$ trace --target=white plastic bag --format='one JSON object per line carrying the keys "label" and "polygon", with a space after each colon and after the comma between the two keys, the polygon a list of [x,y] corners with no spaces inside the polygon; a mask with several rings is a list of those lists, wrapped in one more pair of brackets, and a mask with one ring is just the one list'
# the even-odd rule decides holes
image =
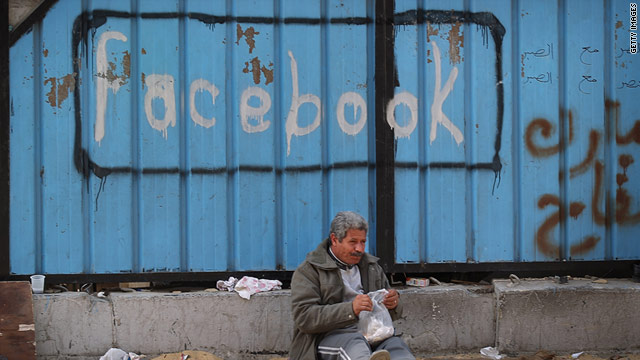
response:
{"label": "white plastic bag", "polygon": [[364,336],[368,342],[372,344],[380,342],[394,335],[394,329],[391,317],[386,307],[381,303],[388,292],[385,288],[368,294],[373,303],[373,307],[372,311],[364,311],[360,312],[359,317],[358,329]]}
{"label": "white plastic bag", "polygon": [[138,355],[134,353],[130,352],[128,353],[120,349],[116,348],[110,348],[99,360],[138,360],[145,357],[145,355]]}
{"label": "white plastic bag", "polygon": [[480,350],[480,352],[483,356],[496,360],[500,360],[503,356],[504,355],[500,355],[497,349],[493,347],[485,347]]}

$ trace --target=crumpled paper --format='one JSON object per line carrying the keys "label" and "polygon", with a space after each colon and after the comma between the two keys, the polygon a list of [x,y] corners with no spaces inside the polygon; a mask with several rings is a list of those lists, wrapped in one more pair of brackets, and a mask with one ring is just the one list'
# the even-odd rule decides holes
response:
{"label": "crumpled paper", "polygon": [[258,279],[254,277],[244,276],[239,280],[231,276],[227,281],[219,280],[216,284],[217,288],[222,291],[235,291],[243,298],[249,300],[251,295],[259,292],[263,292],[273,290],[280,290],[282,285],[280,281],[276,280]]}
{"label": "crumpled paper", "polygon": [[227,281],[221,280],[217,281],[216,286],[218,290],[225,291],[233,291],[235,286],[238,281],[238,279],[234,277],[230,277]]}
{"label": "crumpled paper", "polygon": [[253,277],[245,276],[239,280],[235,286],[234,290],[243,298],[249,300],[251,295],[259,292],[263,292],[273,290],[280,290],[282,285],[281,281],[275,280],[258,279]]}

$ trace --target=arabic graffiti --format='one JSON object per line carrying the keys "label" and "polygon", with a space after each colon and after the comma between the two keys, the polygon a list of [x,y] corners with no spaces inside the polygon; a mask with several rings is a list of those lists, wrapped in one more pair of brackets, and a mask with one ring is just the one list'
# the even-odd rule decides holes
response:
{"label": "arabic graffiti", "polygon": [[594,83],[598,80],[589,75],[582,75],[582,79],[579,84],[579,91],[584,94],[591,94],[591,92],[586,92],[583,88],[583,84],[586,80],[587,83]]}
{"label": "arabic graffiti", "polygon": [[[548,157],[558,153],[560,150],[560,143],[551,146],[545,147],[537,145],[534,140],[535,133],[539,130],[541,135],[546,139],[550,138],[555,131],[553,124],[549,120],[542,118],[535,118],[527,127],[525,133],[525,145],[531,154],[536,157]],[[569,129],[569,144],[573,143],[573,117],[572,112],[570,109],[568,113]],[[560,119],[564,119],[564,113],[561,109],[560,114]]]}
{"label": "arabic graffiti", "polygon": [[[619,157],[619,163],[623,168],[623,172],[616,174],[616,179],[618,187],[616,190],[615,205],[612,198],[606,197],[603,199],[604,165],[601,161],[597,161],[595,165],[595,177],[596,181],[592,201],[594,205],[592,207],[592,216],[595,223],[607,227],[611,226],[614,221],[610,216],[606,216],[607,213],[613,215],[612,209],[615,207],[615,223],[622,225],[634,225],[640,223],[640,211],[634,214],[630,214],[631,197],[626,189],[621,186],[629,180],[627,176],[627,168],[634,161],[630,154],[624,154]],[[605,212],[599,210],[603,201],[604,200]]]}
{"label": "arabic graffiti", "polygon": [[525,84],[529,82],[529,80],[534,80],[541,83],[552,83],[551,73],[549,72],[545,72],[547,73],[542,73],[537,76],[527,76],[525,82],[524,81]]}
{"label": "arabic graffiti", "polygon": [[637,120],[634,124],[631,130],[625,135],[621,134],[619,122],[620,104],[618,101],[613,101],[607,100],[605,103],[606,115],[608,118],[608,122],[613,116],[615,124],[615,140],[617,144],[622,145],[626,145],[635,142],[636,144],[640,144],[640,120]]}
{"label": "arabic graffiti", "polygon": [[[541,252],[547,255],[557,255],[560,250],[559,246],[552,243],[550,234],[557,225],[562,221],[566,221],[566,215],[567,213],[558,196],[550,194],[544,194],[539,199],[538,204],[538,208],[543,209],[549,205],[557,206],[559,209],[548,217],[544,221],[537,231],[535,237],[538,248]],[[586,253],[595,247],[600,240],[600,236],[590,235],[585,237],[582,241],[570,247],[570,254],[575,255]],[[586,206],[581,202],[572,202],[569,206],[569,215],[573,218],[578,218]]]}
{"label": "arabic graffiti", "polygon": [[592,51],[590,46],[587,46],[582,48],[583,50],[580,56],[580,60],[582,64],[588,65],[592,65],[592,63],[590,62],[586,62],[586,60],[584,58],[585,53],[590,54],[597,53],[600,51],[597,49],[593,49]]}
{"label": "arabic graffiti", "polygon": [[626,54],[631,54],[630,49],[619,48],[620,53],[619,54],[616,54],[616,59],[620,58]]}
{"label": "arabic graffiti", "polygon": [[551,56],[552,60],[554,58],[553,51],[553,44],[546,43],[546,47],[547,45],[546,51],[545,48],[541,48],[535,51],[525,51],[522,56],[523,56],[523,60],[528,58],[529,55],[540,58],[540,57],[544,57]]}
{"label": "arabic graffiti", "polygon": [[[583,70],[590,74],[591,68],[592,63],[590,59],[592,54],[599,53],[599,49],[591,49],[591,46],[582,47],[582,51],[580,55],[580,62],[587,67]],[[591,87],[589,85],[597,82],[598,80],[591,75],[587,74],[582,74],[582,79],[578,85],[578,89],[580,93],[588,95],[591,94],[591,91],[586,91]]]}
{"label": "arabic graffiti", "polygon": [[[607,197],[604,199],[605,203],[605,209],[604,213],[600,209],[603,199],[604,167],[606,166],[600,161],[596,161],[595,166],[595,186],[592,201],[593,205],[592,210],[592,216],[595,223],[599,225],[610,226],[614,220],[604,214],[614,215],[612,210],[615,208],[615,222],[620,225],[631,225],[640,223],[640,212],[630,215],[631,198],[627,190],[622,186],[629,181],[627,173],[627,169],[634,161],[633,157],[628,154],[623,154],[619,156],[618,163],[624,172],[616,174],[616,182],[618,186],[616,190],[615,205],[612,198]],[[619,145],[627,145],[633,142],[640,145],[640,120],[637,120],[631,130],[626,135],[620,134],[619,119],[619,114],[620,102],[607,100],[605,104],[606,113],[605,114],[607,124],[613,117],[615,124],[615,142]]]}
{"label": "arabic graffiti", "polygon": [[623,188],[623,184],[629,181],[627,174],[627,169],[634,161],[633,157],[628,154],[619,155],[619,163],[623,170],[623,173],[616,174],[616,178],[618,187],[616,191],[616,222],[619,224],[635,224],[640,222],[640,211],[634,214],[630,214],[631,195],[629,195],[628,190]]}
{"label": "arabic graffiti", "polygon": [[[587,173],[589,169],[593,169],[593,186],[591,200],[591,218],[596,225],[608,227],[615,223],[621,226],[628,226],[640,223],[640,211],[633,213],[631,207],[634,203],[628,189],[623,187],[629,182],[628,168],[635,162],[633,156],[629,154],[621,154],[618,158],[618,165],[623,170],[615,175],[617,187],[614,199],[605,190],[605,165],[602,160],[596,158],[601,139],[601,133],[591,128],[589,135],[589,146],[583,159],[580,163],[570,167],[568,179],[573,179],[578,176]],[[561,257],[562,250],[559,245],[554,243],[552,236],[554,229],[560,224],[567,221],[567,214],[577,220],[584,212],[587,205],[580,201],[568,201],[568,206],[562,202],[558,195],[546,193],[538,198],[537,207],[541,210],[554,205],[558,210],[546,217],[535,233],[534,240],[539,251],[547,256],[554,257]],[[573,113],[570,109],[567,113],[568,127],[567,141],[558,140],[558,143],[548,146],[541,146],[534,140],[537,135],[545,139],[549,139],[555,131],[555,127],[548,119],[540,118],[533,119],[526,128],[524,138],[526,147],[530,154],[537,158],[547,158],[563,152],[574,142],[574,118]],[[605,126],[613,121],[615,128],[615,137],[607,141],[615,141],[615,145],[624,146],[634,143],[640,145],[640,120],[636,121],[631,129],[625,134],[621,132],[619,125],[620,103],[608,100],[605,103]],[[600,240],[600,236],[592,234],[584,236],[580,241],[570,242],[569,253],[573,256],[587,253],[595,248]],[[560,109],[559,115],[560,123],[564,122],[566,113]],[[561,169],[558,176],[561,183],[564,179],[564,175]]]}
{"label": "arabic graffiti", "polygon": [[621,85],[617,89],[630,88],[632,89],[640,87],[640,81],[635,80],[631,80],[627,82],[621,82]]}
{"label": "arabic graffiti", "polygon": [[[549,120],[542,118],[536,118],[528,126],[525,135],[525,143],[527,148],[532,155],[536,157],[548,157],[558,153],[561,148],[560,142],[552,146],[544,147],[537,145],[533,139],[536,132],[539,128],[541,135],[545,138],[549,138],[555,130],[553,126]],[[589,135],[589,145],[587,153],[584,159],[578,164],[570,168],[570,179],[586,172],[595,157],[598,148],[600,137],[600,133],[592,129]],[[573,142],[574,138],[573,121],[573,116],[571,111],[568,112],[569,132],[569,145]],[[561,110],[560,117],[562,120],[565,116]],[[560,179],[564,178],[561,170],[559,174]]]}
{"label": "arabic graffiti", "polygon": [[522,84],[548,83],[552,83],[552,76],[551,72],[544,72],[539,74],[535,76],[525,76],[525,61],[529,60],[531,55],[532,59],[538,58],[551,57],[552,60],[554,57],[553,43],[547,43],[545,47],[538,49],[534,51],[524,51],[521,55],[521,77],[526,79]]}

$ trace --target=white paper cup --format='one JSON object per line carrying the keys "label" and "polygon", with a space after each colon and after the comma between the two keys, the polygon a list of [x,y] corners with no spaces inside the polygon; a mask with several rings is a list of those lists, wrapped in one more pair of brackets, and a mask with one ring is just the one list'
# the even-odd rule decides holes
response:
{"label": "white paper cup", "polygon": [[32,290],[34,294],[39,294],[43,293],[44,287],[45,276],[43,275],[33,275],[30,277],[31,279]]}

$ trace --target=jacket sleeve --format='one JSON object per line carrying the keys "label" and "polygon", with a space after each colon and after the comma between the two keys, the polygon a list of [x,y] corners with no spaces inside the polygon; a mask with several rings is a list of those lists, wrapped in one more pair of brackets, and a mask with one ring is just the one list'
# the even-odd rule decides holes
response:
{"label": "jacket sleeve", "polygon": [[332,330],[342,328],[357,323],[358,320],[353,310],[351,302],[339,302],[332,304],[323,304],[321,293],[321,285],[319,282],[318,270],[312,266],[307,264],[298,268],[294,273],[291,282],[291,290],[292,312],[295,326],[303,333],[314,334],[325,333]]}
{"label": "jacket sleeve", "polygon": [[[397,320],[398,319],[402,316],[403,311],[402,300],[400,297],[397,305],[395,309],[389,310],[389,312],[393,321]],[[381,274],[383,287],[387,290],[391,288],[390,284],[385,274],[383,269],[380,267],[379,269]]]}

